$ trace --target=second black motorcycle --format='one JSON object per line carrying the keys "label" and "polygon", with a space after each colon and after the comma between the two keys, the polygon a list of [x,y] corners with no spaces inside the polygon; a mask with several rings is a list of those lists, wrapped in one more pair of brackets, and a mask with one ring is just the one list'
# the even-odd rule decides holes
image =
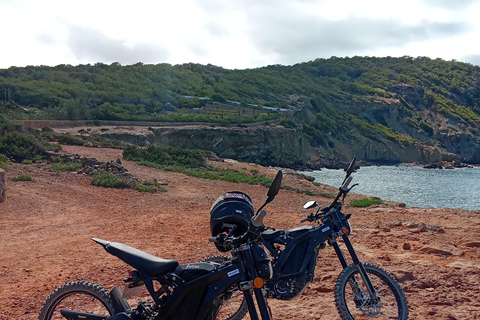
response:
{"label": "second black motorcycle", "polygon": [[[356,163],[355,157],[346,171],[346,176],[334,201],[328,206],[323,208],[315,201],[310,201],[303,205],[305,209],[317,209],[300,222],[311,222],[315,225],[303,226],[288,230],[265,228],[261,235],[265,246],[271,255],[273,267],[273,277],[265,284],[267,297],[282,300],[289,300],[301,294],[308,284],[313,281],[315,268],[319,251],[329,246],[335,250],[343,269],[336,282],[334,293],[337,310],[343,320],[362,319],[392,319],[403,320],[408,319],[408,307],[404,293],[397,281],[386,271],[378,266],[360,261],[349,238],[352,228],[349,222],[351,215],[342,213],[342,202],[354,185],[349,188]],[[211,209],[211,230],[213,235],[241,232],[248,226],[247,221],[253,213],[253,204],[246,194],[239,192],[230,192],[221,196]],[[240,320],[246,313],[245,301],[236,306],[237,312],[227,320]],[[220,263],[229,263],[230,257],[220,255],[210,257],[204,260]],[[342,239],[353,263],[348,263],[339,245],[338,239]],[[230,249],[222,240],[220,235],[216,244],[219,250],[225,252]]]}

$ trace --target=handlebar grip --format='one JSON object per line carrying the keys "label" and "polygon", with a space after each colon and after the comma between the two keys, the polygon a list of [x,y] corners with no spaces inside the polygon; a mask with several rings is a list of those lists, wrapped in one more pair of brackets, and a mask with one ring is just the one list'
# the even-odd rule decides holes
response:
{"label": "handlebar grip", "polygon": [[353,179],[351,176],[349,177],[348,177],[344,184],[343,184],[341,188],[343,189],[347,189],[349,185]]}
{"label": "handlebar grip", "polygon": [[259,213],[259,214],[252,218],[252,225],[257,228],[263,225],[263,219],[266,215],[266,211],[262,210]]}
{"label": "handlebar grip", "polygon": [[208,241],[211,242],[217,242],[218,238],[217,240],[217,237],[209,237]]}
{"label": "handlebar grip", "polygon": [[305,218],[301,220],[301,223],[309,221],[308,220],[308,218]]}

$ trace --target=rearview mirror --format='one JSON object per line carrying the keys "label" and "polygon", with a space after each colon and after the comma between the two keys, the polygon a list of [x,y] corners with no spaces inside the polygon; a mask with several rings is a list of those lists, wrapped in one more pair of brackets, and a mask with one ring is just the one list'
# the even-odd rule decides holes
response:
{"label": "rearview mirror", "polygon": [[353,157],[353,158],[346,171],[347,173],[346,172],[346,176],[345,180],[346,179],[355,171],[356,161],[356,157]]}
{"label": "rearview mirror", "polygon": [[283,174],[281,170],[277,172],[277,174],[267,194],[268,198],[270,201],[273,200],[278,193],[280,189],[283,176]]}
{"label": "rearview mirror", "polygon": [[303,207],[305,209],[309,209],[313,207],[318,205],[316,201],[315,200],[311,200],[311,201],[306,202]]}

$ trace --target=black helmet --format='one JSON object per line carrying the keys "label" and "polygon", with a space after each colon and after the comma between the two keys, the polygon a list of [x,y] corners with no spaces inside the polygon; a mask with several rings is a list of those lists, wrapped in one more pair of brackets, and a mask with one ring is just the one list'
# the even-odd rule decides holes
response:
{"label": "black helmet", "polygon": [[253,204],[249,196],[242,192],[232,191],[222,194],[214,203],[210,211],[211,217],[210,219],[212,236],[216,236],[223,232],[230,232],[232,225],[237,225],[232,236],[238,236],[244,234],[248,229],[250,220],[254,213],[254,209]]}

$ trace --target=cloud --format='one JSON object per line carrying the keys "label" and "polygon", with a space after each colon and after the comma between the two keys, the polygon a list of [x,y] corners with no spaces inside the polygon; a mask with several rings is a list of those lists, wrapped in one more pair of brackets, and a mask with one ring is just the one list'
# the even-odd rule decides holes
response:
{"label": "cloud", "polygon": [[465,56],[459,60],[469,63],[470,63],[474,65],[480,66],[480,54],[476,55],[469,55]]}
{"label": "cloud", "polygon": [[471,4],[477,2],[477,0],[454,0],[456,1],[448,0],[422,0],[422,2],[430,6],[435,7],[439,7],[450,10],[460,11],[464,10]]}
{"label": "cloud", "polygon": [[85,61],[90,62],[92,61],[110,63],[108,62],[118,62],[122,64],[133,64],[138,62],[149,63],[156,63],[168,60],[169,54],[166,48],[145,43],[140,43],[128,44],[123,40],[114,39],[107,37],[101,32],[91,28],[75,26],[69,26],[69,35],[67,43],[74,56],[80,61]]}
{"label": "cloud", "polygon": [[374,52],[375,48],[396,47],[401,47],[411,43],[424,41],[441,37],[458,35],[468,31],[468,24],[461,22],[438,22],[424,21],[415,25],[407,25],[395,20],[375,20],[359,17],[354,17],[342,20],[329,20],[312,16],[297,15],[290,13],[283,15],[272,17],[264,15],[262,19],[253,16],[250,20],[250,36],[259,48],[264,52],[274,52],[282,57],[282,63],[291,63],[310,60],[320,57],[351,55],[357,55],[362,52]]}

